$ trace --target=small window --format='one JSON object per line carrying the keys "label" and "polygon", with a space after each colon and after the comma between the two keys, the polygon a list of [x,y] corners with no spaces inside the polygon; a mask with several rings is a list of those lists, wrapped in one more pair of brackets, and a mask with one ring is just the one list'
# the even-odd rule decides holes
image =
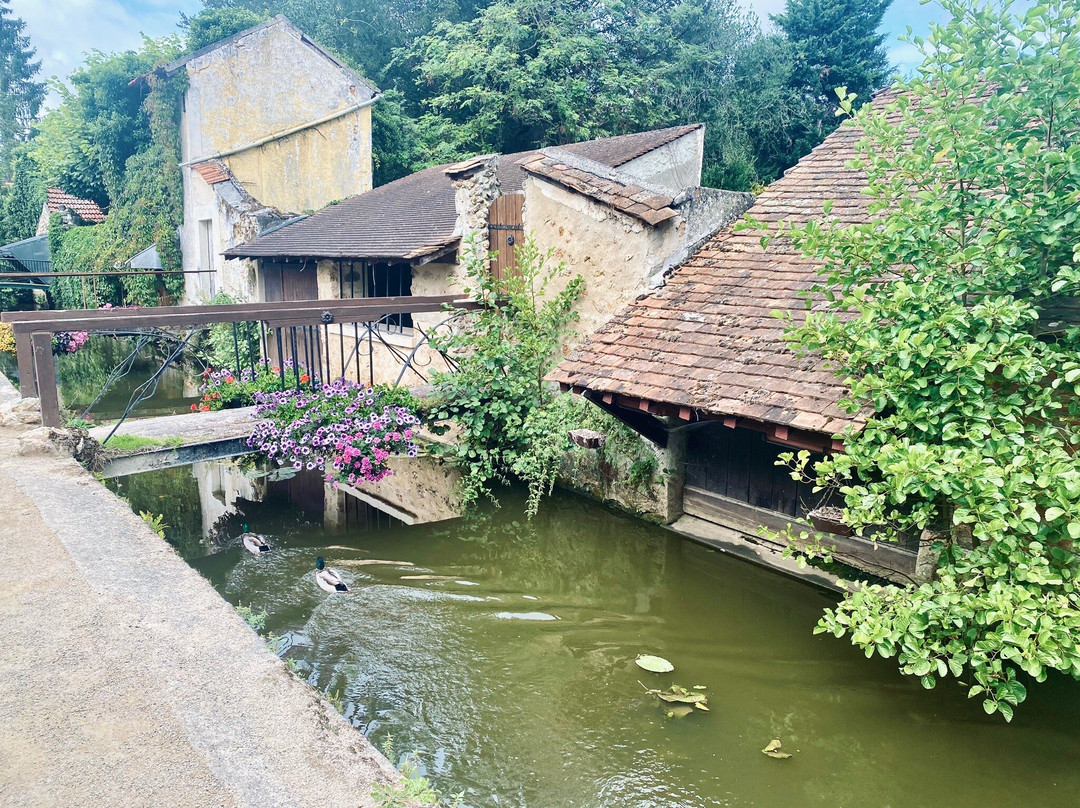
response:
{"label": "small window", "polygon": [[[404,263],[395,264],[379,263],[374,264],[362,263],[355,263],[341,275],[340,298],[371,298],[411,296],[412,272],[411,265]],[[389,314],[380,321],[379,326],[385,330],[400,333],[411,331],[413,324],[411,312]]]}
{"label": "small window", "polygon": [[213,245],[213,224],[212,220],[206,219],[198,221],[199,257],[199,263],[198,268],[202,270],[214,268],[213,259],[214,254]]}

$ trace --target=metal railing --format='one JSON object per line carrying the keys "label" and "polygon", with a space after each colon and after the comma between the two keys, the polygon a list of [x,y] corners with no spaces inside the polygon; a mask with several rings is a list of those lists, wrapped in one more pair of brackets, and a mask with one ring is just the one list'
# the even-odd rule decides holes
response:
{"label": "metal railing", "polygon": [[[331,299],[282,302],[93,310],[2,312],[0,319],[11,324],[15,335],[21,395],[40,399],[44,426],[63,426],[52,345],[54,335],[61,332],[118,333],[150,335],[172,329],[189,329],[180,337],[169,335],[173,345],[157,373],[142,386],[140,395],[152,390],[167,367],[178,359],[183,351],[197,331],[218,323],[231,323],[236,375],[238,379],[246,366],[255,373],[253,346],[257,346],[260,360],[269,359],[279,371],[281,386],[286,385],[286,364],[307,369],[307,380],[302,383],[299,371],[288,375],[289,382],[297,386],[349,376],[354,369],[357,382],[362,373],[361,352],[367,348],[368,383],[375,383],[374,352],[376,344],[388,352],[401,367],[396,380],[400,384],[410,368],[424,381],[418,365],[418,351],[436,329],[451,323],[458,314],[448,317],[427,331],[415,325],[416,343],[408,348],[393,344],[379,325],[395,315],[444,312],[449,306],[462,311],[480,309],[480,304],[454,296],[400,297],[353,299]],[[124,417],[138,404],[134,395]],[[331,347],[338,347],[336,362]]]}

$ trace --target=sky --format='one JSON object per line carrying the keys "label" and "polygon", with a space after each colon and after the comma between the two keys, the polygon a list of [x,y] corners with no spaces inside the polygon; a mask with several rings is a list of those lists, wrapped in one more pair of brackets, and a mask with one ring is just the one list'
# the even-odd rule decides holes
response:
{"label": "sky", "polygon": [[[65,78],[81,64],[85,53],[95,49],[110,52],[138,48],[142,35],[157,37],[176,32],[180,13],[194,14],[202,7],[202,0],[11,0],[12,14],[26,21],[28,33],[42,63],[42,76]],[[920,60],[912,47],[895,39],[910,25],[916,33],[926,33],[930,18],[942,19],[940,7],[920,4],[919,0],[894,0],[884,22],[891,62],[903,72],[909,72]],[[785,0],[739,0],[756,12],[764,23],[769,15],[782,10]]]}

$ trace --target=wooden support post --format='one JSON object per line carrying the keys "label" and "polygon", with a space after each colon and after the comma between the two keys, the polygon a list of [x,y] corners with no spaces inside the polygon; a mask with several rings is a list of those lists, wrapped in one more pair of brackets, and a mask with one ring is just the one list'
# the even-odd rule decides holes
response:
{"label": "wooden support post", "polygon": [[17,332],[15,336],[20,387],[20,393],[22,397],[36,397],[38,393],[38,388],[35,376],[35,368],[31,335],[23,332]]}
{"label": "wooden support post", "polygon": [[34,367],[36,375],[43,425],[47,427],[62,427],[63,423],[60,411],[54,359],[52,352],[52,334],[47,332],[36,332],[31,335],[34,357]]}

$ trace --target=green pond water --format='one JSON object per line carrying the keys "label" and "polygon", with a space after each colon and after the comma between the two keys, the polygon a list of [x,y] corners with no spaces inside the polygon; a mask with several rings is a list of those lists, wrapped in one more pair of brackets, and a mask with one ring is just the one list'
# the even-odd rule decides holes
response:
{"label": "green pond water", "polygon": [[[512,496],[479,519],[409,527],[370,515],[338,533],[324,530],[315,487],[294,480],[273,484],[245,479],[232,464],[217,463],[145,474],[113,482],[137,509],[164,513],[170,540],[228,601],[268,612],[267,630],[283,636],[282,653],[314,687],[338,697],[346,719],[380,746],[390,734],[397,754],[416,752],[422,770],[444,794],[462,793],[463,806],[543,808],[681,806],[963,808],[1080,806],[1080,685],[1060,677],[1035,687],[1011,726],[987,716],[954,685],[928,692],[881,660],[867,660],[846,642],[811,631],[831,595],[696,545],[664,530],[570,495],[555,495],[531,523],[520,518],[521,501]],[[639,685],[706,685],[711,712],[670,720]],[[314,556],[321,555],[350,582],[351,594],[329,596],[316,586]],[[244,522],[268,536],[276,549],[264,558],[247,554],[234,540]],[[641,652],[660,654],[675,663],[675,673],[659,676],[639,670],[632,660]],[[777,737],[794,758],[773,761],[759,750]]]}

